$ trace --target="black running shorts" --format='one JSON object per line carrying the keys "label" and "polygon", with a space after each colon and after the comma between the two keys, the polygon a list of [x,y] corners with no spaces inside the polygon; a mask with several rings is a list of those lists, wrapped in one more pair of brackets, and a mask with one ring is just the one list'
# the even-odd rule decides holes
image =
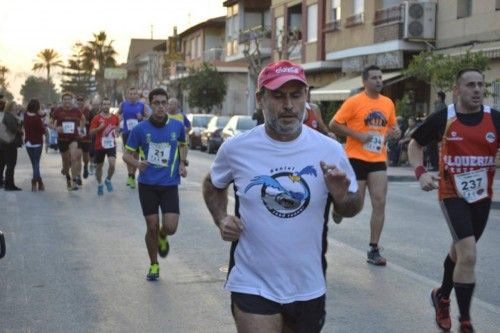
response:
{"label": "black running shorts", "polygon": [[100,164],[104,163],[105,157],[106,156],[108,156],[108,158],[113,157],[117,158],[116,157],[116,147],[112,148],[99,150],[95,150],[94,156],[94,160],[96,164]]}
{"label": "black running shorts", "polygon": [[90,141],[79,141],[78,143],[79,147],[84,153],[88,153],[90,149],[91,143]]}
{"label": "black running shorts", "polygon": [[144,216],[155,215],[159,215],[159,209],[161,208],[162,214],[171,213],[179,214],[179,204],[178,185],[170,186],[150,185],[139,183],[138,187],[139,197],[143,213]]}
{"label": "black running shorts", "polygon": [[234,316],[234,304],[243,312],[252,314],[269,315],[281,314],[283,316],[284,324],[295,333],[313,333],[320,332],[324,324],[326,314],[325,307],[325,295],[319,297],[308,301],[298,301],[285,304],[281,304],[267,299],[258,295],[246,294],[243,293],[231,292],[231,307]]}
{"label": "black running shorts", "polygon": [[351,165],[356,175],[356,180],[367,180],[369,173],[379,171],[386,171],[387,167],[386,162],[369,162],[357,159],[349,159]]}
{"label": "black running shorts", "polygon": [[454,241],[457,241],[471,236],[475,236],[476,242],[480,238],[486,226],[491,206],[491,199],[485,199],[475,203],[467,203],[463,198],[447,198],[440,201],[441,208],[445,217]]}
{"label": "black running shorts", "polygon": [[59,140],[57,142],[58,148],[60,152],[60,153],[64,153],[69,150],[69,147],[72,142],[77,142],[79,150],[81,147],[80,148],[80,143],[78,140],[74,139],[69,141]]}

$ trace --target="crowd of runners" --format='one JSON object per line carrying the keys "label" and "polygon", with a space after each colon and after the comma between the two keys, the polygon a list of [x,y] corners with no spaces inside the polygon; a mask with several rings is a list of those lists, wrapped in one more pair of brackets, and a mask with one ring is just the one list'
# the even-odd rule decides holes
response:
{"label": "crowd of runners", "polygon": [[[378,266],[385,266],[387,261],[380,253],[379,243],[385,219],[385,202],[388,189],[386,139],[401,136],[393,101],[382,95],[382,71],[376,66],[366,67],[362,76],[364,90],[346,100],[327,126],[322,122],[314,104],[307,102],[308,83],[301,65],[279,60],[265,67],[258,77],[257,105],[263,114],[263,125],[223,143],[203,184],[205,202],[224,240],[232,242],[229,271],[225,288],[231,292],[231,306],[238,330],[242,332],[320,332],[325,316],[326,233],[329,213],[337,223],[358,213],[363,207],[366,189],[371,201],[370,233],[366,262]],[[176,233],[180,215],[178,186],[182,177],[187,177],[188,155],[186,129],[191,128],[188,120],[178,111],[180,103],[161,88],[153,89],[148,96],[148,105],[139,100],[137,90],[130,87],[116,114],[110,112],[111,101],[104,97],[97,106],[90,108],[83,97],[63,92],[61,105],[50,110],[48,128],[57,134],[57,144],[68,191],[77,191],[88,177],[95,174],[98,197],[112,191],[117,152],[117,138],[121,135],[127,172],[126,185],[131,188],[138,186],[139,199],[147,227],[145,240],[150,263],[146,278],[155,281],[160,275],[158,256],[166,257],[169,252],[168,237]],[[499,145],[500,113],[483,104],[484,76],[478,69],[466,69],[457,73],[454,90],[457,102],[433,113],[414,132],[408,148],[408,156],[423,191],[438,189],[440,204],[452,235],[452,244],[443,264],[444,272],[441,286],[432,290],[430,296],[437,326],[444,331],[451,330],[450,295],[454,288],[458,305],[460,333],[474,332],[469,315],[475,280],[476,244],[485,229],[491,204],[496,155]],[[438,175],[429,173],[423,165],[423,147],[440,142],[440,162]],[[39,127],[37,117],[45,117],[35,102],[28,110],[26,122]],[[228,212],[227,188],[234,185],[237,211],[233,213]],[[34,166],[33,190],[43,190],[40,173]],[[40,148],[40,139],[30,135],[26,144],[31,159],[29,148]],[[337,137],[346,137],[345,145],[338,144]],[[107,157],[108,167],[105,174],[103,168]],[[296,253],[297,245],[301,247],[301,256]]]}

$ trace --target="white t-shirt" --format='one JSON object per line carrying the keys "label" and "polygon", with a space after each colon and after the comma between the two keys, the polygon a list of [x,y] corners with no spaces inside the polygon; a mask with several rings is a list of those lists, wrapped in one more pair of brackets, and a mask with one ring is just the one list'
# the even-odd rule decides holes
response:
{"label": "white t-shirt", "polygon": [[322,237],[328,193],[320,166],[320,161],[336,165],[346,173],[351,181],[349,192],[357,192],[357,184],[354,172],[341,145],[334,140],[303,125],[301,135],[293,141],[282,142],[271,139],[265,132],[264,126],[260,125],[225,142],[221,147],[211,168],[211,182],[217,188],[226,188],[233,180],[237,189],[236,194],[240,201],[239,211],[244,228],[234,252],[234,264],[226,281],[225,290],[257,295],[282,304],[313,299],[322,296],[327,290],[322,268]]}

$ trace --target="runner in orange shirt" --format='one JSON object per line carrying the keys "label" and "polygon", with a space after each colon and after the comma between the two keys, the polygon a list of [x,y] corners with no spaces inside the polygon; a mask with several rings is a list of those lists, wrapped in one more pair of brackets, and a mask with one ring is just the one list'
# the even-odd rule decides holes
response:
{"label": "runner in orange shirt", "polygon": [[370,222],[370,248],[367,254],[367,262],[376,265],[382,266],[386,265],[386,259],[380,255],[378,245],[385,220],[385,206],[387,190],[387,164],[386,136],[400,137],[401,132],[397,124],[394,103],[387,97],[380,94],[383,87],[382,72],[378,66],[370,66],[365,68],[362,75],[365,90],[347,99],[343,104],[329,124],[330,128],[338,135],[347,137],[345,148],[351,164],[356,174],[360,193],[363,203],[367,186],[370,195],[372,210]]}

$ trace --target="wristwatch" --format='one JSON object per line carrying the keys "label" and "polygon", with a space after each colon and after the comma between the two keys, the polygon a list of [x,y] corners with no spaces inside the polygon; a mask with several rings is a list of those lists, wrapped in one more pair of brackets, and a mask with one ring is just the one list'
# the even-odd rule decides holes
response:
{"label": "wristwatch", "polygon": [[182,163],[187,167],[189,165],[189,161],[187,160],[181,160]]}

